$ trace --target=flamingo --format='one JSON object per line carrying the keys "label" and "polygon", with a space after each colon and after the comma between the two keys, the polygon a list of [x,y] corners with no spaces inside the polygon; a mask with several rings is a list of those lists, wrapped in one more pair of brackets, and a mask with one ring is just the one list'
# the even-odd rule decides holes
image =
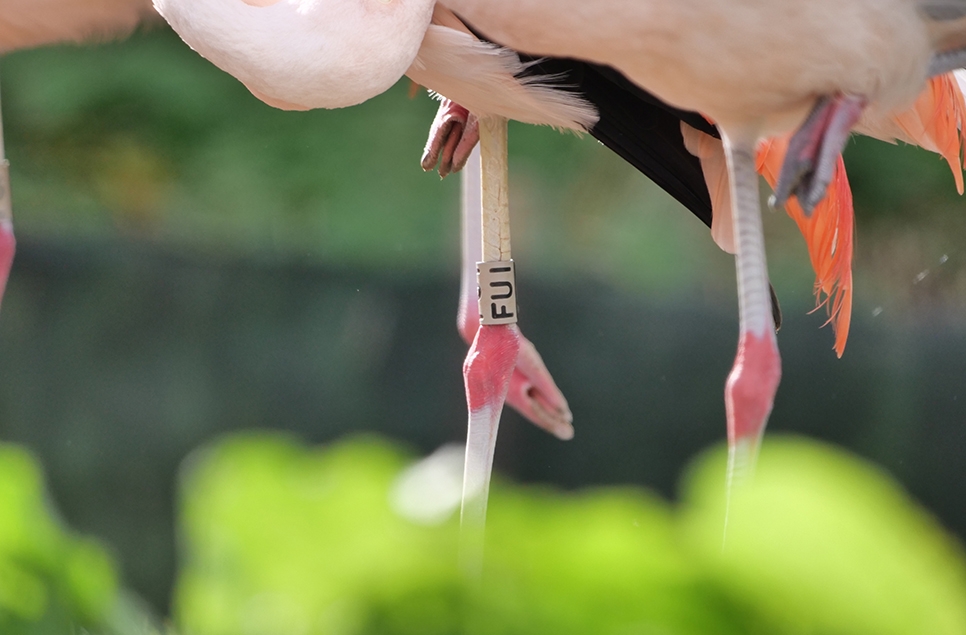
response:
{"label": "flamingo", "polygon": [[670,105],[710,116],[721,132],[730,190],[732,228],[735,244],[740,319],[738,351],[725,391],[730,446],[730,475],[741,465],[752,465],[780,380],[780,359],[770,316],[767,270],[758,199],[756,148],[761,139],[793,133],[777,182],[775,202],[780,204],[793,194],[807,217],[825,193],[850,130],[867,120],[869,129],[912,106],[931,75],[963,65],[966,42],[966,4],[960,0],[865,0],[798,2],[766,0],[755,2],[728,0],[665,2],[655,0],[630,3],[608,0],[596,2],[529,0],[446,0],[446,5],[494,41],[532,55],[577,58],[611,66]]}
{"label": "flamingo", "polygon": [[[758,200],[756,166],[775,184],[775,204],[783,203],[805,232],[821,291],[830,295],[839,355],[847,335],[850,302],[851,200],[839,155],[852,127],[892,139],[911,140],[951,157],[949,142],[963,127],[962,93],[955,83],[925,85],[930,75],[959,65],[966,42],[963,3],[958,0],[825,0],[804,4],[785,1],[642,2],[517,0],[457,0],[371,3],[355,0],[324,4],[307,0],[154,0],[159,11],[192,47],[238,78],[265,101],[286,108],[339,107],[359,102],[389,87],[402,73],[452,101],[443,103],[422,163],[426,168],[442,157],[444,172],[458,167],[474,144],[472,117],[496,114],[529,122],[590,131],[602,120],[576,90],[554,89],[553,73],[539,74],[540,60],[577,60],[605,70],[622,89],[645,90],[682,121],[682,142],[697,155],[713,199],[712,233],[722,246],[735,252],[740,324],[737,355],[725,388],[731,476],[740,465],[752,465],[780,380],[780,360],[775,336]],[[930,113],[908,108],[919,95],[944,97]],[[913,119],[924,124],[919,131],[907,127]],[[953,101],[955,116],[944,110]],[[702,119],[715,122],[713,133]],[[824,201],[830,213],[818,213]]]}
{"label": "flamingo", "polygon": [[[466,125],[468,112],[581,131],[591,128],[604,138],[618,140],[630,131],[640,134],[629,118],[614,116],[628,103],[612,102],[603,119],[576,91],[560,89],[560,69],[520,58],[516,53],[480,40],[458,17],[434,1],[378,9],[379,20],[358,18],[363,7],[354,2],[343,3],[344,20],[356,20],[365,38],[382,43],[366,53],[365,65],[353,56],[357,48],[343,40],[357,40],[360,32],[328,18],[321,4],[250,0],[214,0],[194,3],[183,0],[155,0],[156,7],[188,44],[218,66],[237,77],[262,101],[284,109],[330,108],[352,105],[388,88],[404,70],[412,80],[452,99],[445,102],[435,125],[437,143],[429,146],[422,165],[429,167],[441,153],[454,123],[475,132],[475,117]],[[633,160],[660,184],[710,223],[711,209],[698,160],[684,149],[676,118],[655,107],[665,117],[660,122],[663,136],[653,138],[649,147],[639,148]],[[565,439],[572,436],[569,410],[534,348],[525,340],[508,401],[530,419]],[[624,92],[599,69],[581,69],[588,81],[612,95]],[[460,317],[460,331],[468,342],[473,339],[477,326]],[[464,161],[478,138],[474,135],[460,155]],[[695,126],[709,127],[695,114],[689,118]],[[284,45],[277,34],[284,31],[288,34]],[[415,25],[400,31],[399,24]],[[260,27],[267,19],[272,28]],[[315,61],[308,69],[304,59]],[[646,125],[654,127],[653,115]]]}

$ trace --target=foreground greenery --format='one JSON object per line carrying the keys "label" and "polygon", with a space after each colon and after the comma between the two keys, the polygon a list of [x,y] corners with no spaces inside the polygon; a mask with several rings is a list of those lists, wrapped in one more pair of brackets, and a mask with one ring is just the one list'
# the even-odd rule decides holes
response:
{"label": "foreground greenery", "polygon": [[[879,470],[837,450],[801,439],[768,439],[754,483],[732,496],[727,536],[722,548],[725,507],[722,452],[713,451],[697,461],[685,480],[682,503],[673,506],[641,489],[611,488],[568,493],[497,482],[492,495],[483,581],[468,581],[457,566],[458,532],[453,496],[433,499],[428,491],[458,484],[458,468],[438,469],[433,479],[399,478],[411,460],[397,448],[376,439],[355,440],[324,448],[310,448],[282,435],[250,434],[227,439],[194,456],[186,467],[181,505],[183,562],[176,592],[174,624],[185,635],[484,633],[721,633],[954,634],[966,632],[966,562],[959,546]],[[52,515],[35,462],[19,447],[0,447],[0,633],[41,635],[78,632],[122,634],[155,632],[147,615],[118,586],[113,565],[101,546],[66,532]],[[444,501],[434,514],[415,514],[405,500]]]}
{"label": "foreground greenery", "polygon": [[92,635],[123,635],[146,634],[151,631],[150,621],[136,599],[119,590],[116,568],[102,546],[91,540],[73,535],[60,525],[45,496],[40,470],[31,456],[17,446],[0,445],[0,633],[12,635],[51,635],[83,632]]}

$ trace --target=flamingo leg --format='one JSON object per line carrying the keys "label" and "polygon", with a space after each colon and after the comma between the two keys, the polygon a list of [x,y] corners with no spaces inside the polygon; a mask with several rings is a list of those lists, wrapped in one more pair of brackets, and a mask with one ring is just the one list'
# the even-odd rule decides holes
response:
{"label": "flamingo leg", "polygon": [[12,216],[12,204],[9,171],[9,163],[6,159],[4,144],[2,122],[2,113],[0,113],[0,301],[1,303],[15,254],[16,243],[13,229]]}
{"label": "flamingo leg", "polygon": [[729,449],[728,482],[730,486],[752,472],[763,432],[770,414],[781,375],[780,360],[773,323],[758,191],[758,178],[755,168],[753,135],[748,135],[753,141],[735,143],[726,137],[725,149],[730,173],[736,255],[736,266],[740,321],[740,333],[735,363],[726,383],[725,392]]}
{"label": "flamingo leg", "polygon": [[[520,348],[520,334],[516,325],[515,290],[512,282],[500,282],[484,286],[484,275],[495,268],[508,271],[512,270],[510,247],[508,200],[507,125],[506,119],[486,118],[480,122],[482,235],[481,246],[484,263],[480,263],[480,303],[477,313],[481,321],[464,364],[463,372],[469,413],[461,515],[463,567],[475,578],[482,572],[482,539],[490,479],[499,423]],[[491,288],[498,286],[502,292],[504,284],[508,290],[498,312],[494,303],[491,321],[490,314]]]}
{"label": "flamingo leg", "polygon": [[[574,434],[572,423],[573,418],[566,399],[552,378],[535,346],[520,333],[520,351],[510,381],[506,403],[539,427],[563,440],[570,440]],[[479,327],[478,291],[476,282],[477,262],[482,260],[480,156],[478,148],[473,149],[462,172],[462,266],[460,303],[458,317],[458,329],[467,344],[474,342]]]}
{"label": "flamingo leg", "polygon": [[784,204],[789,196],[795,195],[805,214],[810,216],[813,209],[824,197],[835,170],[836,163],[851,133],[852,127],[858,122],[866,105],[866,99],[857,95],[839,95],[822,97],[802,125],[791,138],[785,160],[782,167],[771,204],[775,206]]}
{"label": "flamingo leg", "polygon": [[467,576],[475,581],[481,578],[483,567],[484,535],[489,489],[500,418],[519,350],[520,333],[515,325],[482,325],[472,343],[463,368],[466,396],[469,411],[460,516],[460,565]]}

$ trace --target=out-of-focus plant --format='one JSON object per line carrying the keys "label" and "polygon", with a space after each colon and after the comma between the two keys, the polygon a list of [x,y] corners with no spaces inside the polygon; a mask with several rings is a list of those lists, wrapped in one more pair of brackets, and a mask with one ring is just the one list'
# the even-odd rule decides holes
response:
{"label": "out-of-focus plant", "polygon": [[88,539],[71,535],[56,520],[45,497],[42,476],[35,460],[22,448],[0,444],[0,633],[7,635],[75,634],[80,628],[90,633],[112,633],[110,623],[116,618],[127,620],[131,614],[119,606],[118,583],[114,564],[102,547]]}
{"label": "out-of-focus plant", "polygon": [[184,481],[182,512],[184,565],[176,594],[176,618],[187,635],[269,634],[604,633],[801,633],[956,634],[966,632],[966,567],[960,548],[886,476],[853,457],[809,441],[769,439],[753,484],[740,490],[731,501],[727,538],[723,544],[725,510],[723,456],[716,451],[698,461],[687,480],[683,502],[676,508],[644,492],[627,488],[598,489],[569,494],[497,483],[491,497],[484,578],[467,582],[457,567],[457,520],[420,525],[392,511],[406,457],[383,442],[363,440],[312,451],[284,437],[261,435],[230,439],[197,456]]}

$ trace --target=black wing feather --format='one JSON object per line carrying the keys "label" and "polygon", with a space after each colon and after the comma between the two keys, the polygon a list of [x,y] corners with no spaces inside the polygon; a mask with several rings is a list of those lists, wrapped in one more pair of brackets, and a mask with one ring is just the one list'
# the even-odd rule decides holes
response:
{"label": "black wing feather", "polygon": [[[700,161],[685,148],[680,122],[720,139],[719,130],[699,113],[674,108],[632,82],[614,68],[566,58],[538,58],[518,53],[520,60],[527,64],[525,75],[542,76],[549,83],[578,93],[598,109],[599,120],[589,133],[653,181],[677,200],[710,228],[712,221],[712,205]],[[773,319],[777,331],[781,324],[781,310],[774,289],[770,286]],[[933,0],[931,2],[958,5],[966,0]],[[487,39],[470,27],[478,38]]]}
{"label": "black wing feather", "polygon": [[551,82],[578,93],[597,108],[600,117],[590,134],[644,174],[681,203],[707,225],[711,226],[712,212],[710,197],[699,160],[685,148],[680,126],[682,120],[700,131],[719,137],[717,129],[699,114],[673,108],[631,82],[612,68],[570,59],[529,58],[521,54],[522,61],[529,63],[527,73],[551,78]]}

